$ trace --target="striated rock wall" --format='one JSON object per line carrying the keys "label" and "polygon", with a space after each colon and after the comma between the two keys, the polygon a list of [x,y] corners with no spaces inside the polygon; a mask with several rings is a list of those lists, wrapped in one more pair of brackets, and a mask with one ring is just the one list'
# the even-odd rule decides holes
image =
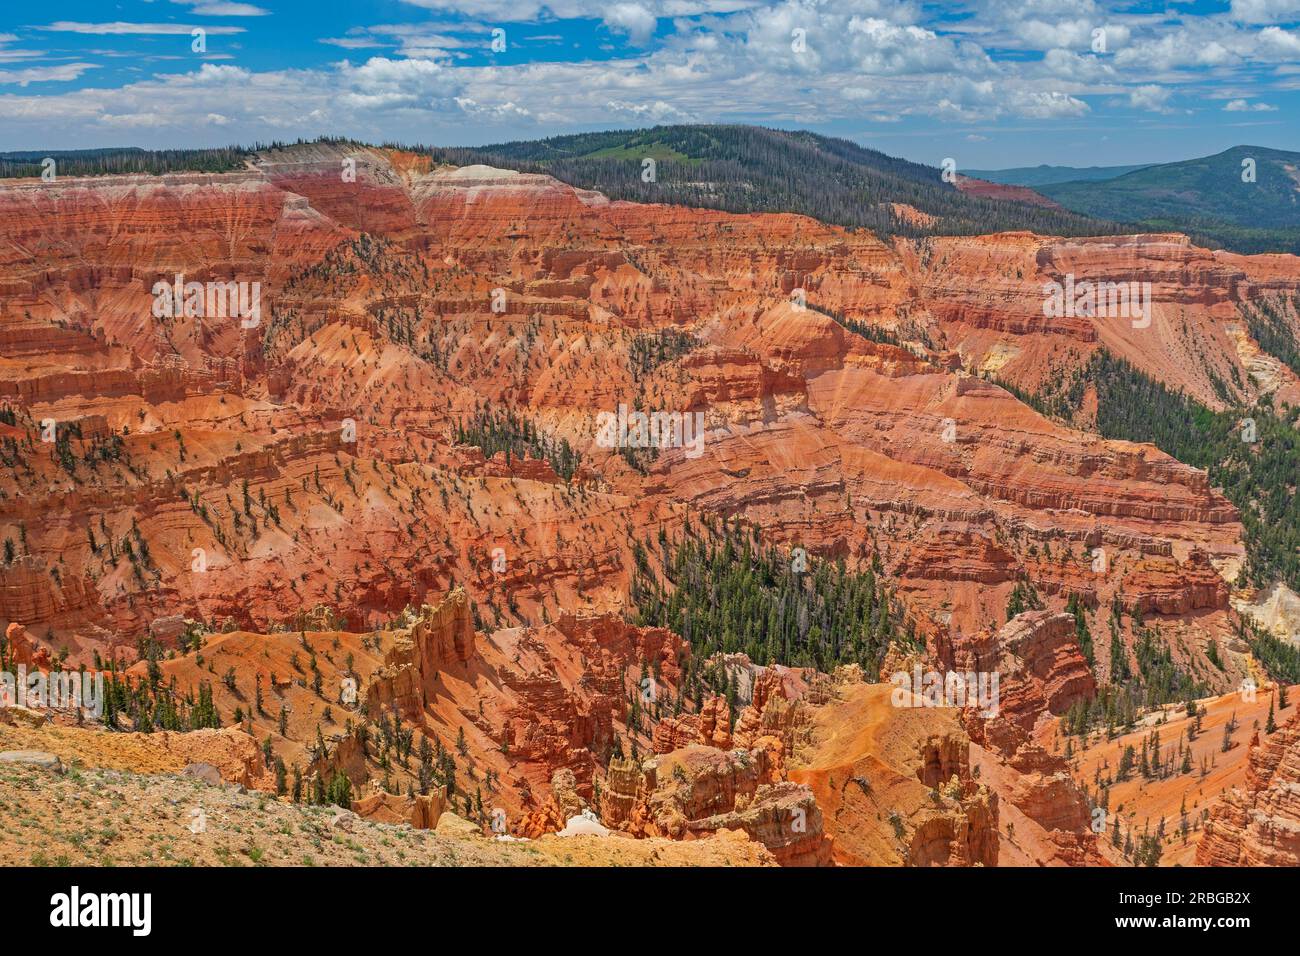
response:
{"label": "striated rock wall", "polygon": [[[539,176],[483,167],[447,168],[399,151],[312,143],[264,152],[238,174],[75,179],[0,187],[0,237],[18,252],[0,268],[2,332],[23,361],[0,364],[0,396],[61,422],[101,414],[123,445],[122,467],[64,475],[52,457],[23,453],[33,471],[0,488],[0,524],[11,538],[26,524],[32,556],[61,571],[65,596],[32,579],[14,593],[11,619],[51,625],[83,657],[110,632],[142,631],[160,613],[263,629],[314,603],[331,603],[360,628],[462,582],[477,603],[516,604],[523,620],[555,619],[573,606],[619,611],[627,593],[628,538],[704,509],[755,522],[779,542],[859,564],[878,556],[911,610],[971,629],[986,625],[1016,579],[1029,574],[1049,596],[1082,591],[1168,615],[1226,608],[1210,564],[1180,558],[1189,547],[1220,563],[1241,558],[1238,515],[1201,474],[1147,447],[1104,441],[1052,424],[977,374],[986,371],[1031,387],[1049,359],[1081,363],[1098,343],[1179,384],[1208,362],[1225,382],[1237,347],[1213,334],[1244,289],[1290,289],[1296,271],[1285,257],[1228,257],[1164,235],[1068,240],[1018,233],[891,243],[788,214],[754,216],[615,201]],[[593,414],[642,393],[660,405],[705,413],[708,451],[696,459],[668,449],[642,475],[593,442]],[[1070,328],[1043,325],[1041,283],[1067,273],[1152,278],[1160,326],[1144,336],[1083,318]],[[575,497],[546,462],[491,459],[447,442],[453,424],[484,403],[505,403],[583,455]],[[209,316],[158,320],[149,312],[151,283],[179,272],[194,280],[261,281],[266,321],[254,331]],[[635,335],[670,329],[689,335],[693,347],[644,377],[628,357]],[[121,539],[133,517],[158,566],[138,575],[117,569],[102,538]],[[869,341],[831,318],[831,313],[889,329],[908,347]],[[1113,550],[1116,575],[1090,575],[1086,548]],[[1157,347],[1184,326],[1205,337],[1166,354]],[[481,556],[510,540],[508,570],[496,574]],[[189,572],[194,547],[209,556],[206,578]],[[358,426],[356,443],[337,439],[343,419]],[[339,177],[340,160],[356,162],[356,182]],[[256,521],[238,505],[247,480]],[[504,313],[489,308],[496,288],[506,292]],[[792,306],[792,289],[806,290],[809,308]]]}
{"label": "striated rock wall", "polygon": [[1027,729],[1044,712],[1054,715],[1062,714],[1078,700],[1091,698],[1096,690],[1095,680],[1079,645],[1072,615],[1042,611],[1031,611],[1017,616],[998,632],[997,643],[1002,653],[1000,662],[1007,719]]}
{"label": "striated rock wall", "polygon": [[1262,738],[1257,730],[1249,743],[1248,768],[1244,786],[1231,789],[1211,806],[1196,852],[1196,864],[1202,866],[1300,866],[1300,713],[1296,713],[1274,733]]}
{"label": "striated rock wall", "polygon": [[[260,632],[224,642],[242,691],[217,694],[230,714],[273,649],[282,680],[295,642],[275,639],[275,624],[334,630],[364,666],[366,713],[397,712],[449,746],[462,729],[475,761],[499,774],[503,807],[543,813],[560,769],[588,802],[603,771],[612,815],[649,828],[649,786],[611,758],[617,739],[664,756],[694,747],[757,753],[769,779],[737,797],[752,802],[798,755],[803,704],[775,689],[785,678],[747,667],[736,713],[714,698],[698,714],[669,716],[689,648],[671,632],[625,625],[633,546],[713,513],[761,527],[767,542],[884,571],[891,598],[944,666],[1001,672],[1003,717],[968,728],[1027,780],[1000,791],[1055,833],[1073,833],[1079,808],[1026,737],[1036,722],[1092,692],[1067,623],[1052,616],[1072,593],[1103,609],[1113,601],[1171,619],[1195,666],[1209,640],[1231,633],[1224,573],[1243,557],[1241,517],[1201,473],[1145,445],[1103,440],[1043,418],[983,374],[1029,389],[1067,377],[1101,346],[1212,405],[1216,380],[1252,398],[1255,343],[1229,322],[1243,297],[1300,288],[1296,259],[1218,254],[1168,234],[1069,240],[1018,233],[890,242],[790,215],[752,215],[613,201],[542,176],[479,167],[447,168],[399,151],[319,144],[263,152],[244,172],[0,184],[0,382],[0,401],[18,423],[1,425],[0,536],[19,545],[0,573],[0,615],[79,663],[114,643],[128,647],[158,619],[177,617]],[[976,861],[988,857],[991,810],[962,774],[960,738],[927,727],[899,759],[924,794],[898,843],[872,803],[883,838],[858,834],[852,790],[824,820],[880,859]],[[594,441],[594,414],[634,400],[705,415],[703,454],[667,449],[638,468]],[[1156,305],[1151,329],[1086,316],[1052,321],[1042,315],[1042,283],[1065,277],[1151,281]],[[571,481],[533,457],[489,457],[450,438],[482,406],[508,407],[583,459]],[[151,284],[179,272],[188,279],[260,281],[266,314],[257,330],[217,317],[152,315]],[[1002,628],[1010,590],[1032,579],[1050,610]],[[88,423],[65,456],[39,442],[37,421]],[[638,710],[655,724],[652,742],[628,727],[644,664],[659,688]],[[685,351],[645,369],[642,335],[681,334]],[[379,651],[360,640],[409,605],[426,608]],[[294,721],[320,720],[322,706],[277,683],[297,705]],[[869,323],[902,345],[857,336],[831,315]],[[167,664],[192,684],[208,679],[190,659]],[[1280,396],[1295,383],[1285,368],[1268,371]],[[342,158],[357,160],[355,184],[337,176]],[[317,604],[337,609],[336,619],[299,617]],[[316,640],[328,681],[342,673]],[[745,818],[756,833],[772,823],[761,811]],[[1108,570],[1092,570],[1095,548],[1106,551]],[[1210,679],[1236,682],[1240,662]],[[340,740],[350,767],[366,761]]]}

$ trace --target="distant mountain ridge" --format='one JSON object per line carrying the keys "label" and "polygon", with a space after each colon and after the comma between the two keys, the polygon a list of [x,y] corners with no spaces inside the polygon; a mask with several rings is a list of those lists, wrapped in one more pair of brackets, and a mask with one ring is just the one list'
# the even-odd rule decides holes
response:
{"label": "distant mountain ridge", "polygon": [[1041,185],[1037,190],[1065,207],[1086,215],[1129,222],[1152,231],[1176,230],[1188,233],[1201,245],[1218,246],[1244,253],[1281,252],[1300,254],[1300,153],[1255,146],[1238,146],[1211,156],[1147,167],[1102,181],[1076,181]]}
{"label": "distant mountain ridge", "polygon": [[1147,168],[1154,164],[1078,167],[1043,164],[1039,166],[989,170],[961,170],[965,175],[997,183],[1035,188],[1040,186],[1066,182],[1109,180],[1128,173]]}
{"label": "distant mountain ridge", "polygon": [[[1199,245],[1245,253],[1286,252],[1300,255],[1300,153],[1254,146],[1239,146],[1208,157],[1154,165],[1074,167],[1045,165],[998,170],[957,170],[961,175],[1007,188],[958,188],[944,180],[940,169],[891,156],[847,140],[812,133],[738,125],[679,125],[578,134],[476,147],[436,147],[389,144],[456,165],[480,164],[547,174],[577,187],[599,190],[614,199],[709,208],[732,212],[792,212],[851,229],[866,228],[881,236],[975,235],[1014,230],[1069,237],[1147,232],[1185,232]],[[56,158],[58,175],[151,174],[179,171],[225,172],[245,168],[262,145],[213,149],[143,150],[135,147],[55,151],[22,150],[0,153],[0,178],[41,176],[44,156]],[[316,142],[366,145],[351,139],[325,137]]]}

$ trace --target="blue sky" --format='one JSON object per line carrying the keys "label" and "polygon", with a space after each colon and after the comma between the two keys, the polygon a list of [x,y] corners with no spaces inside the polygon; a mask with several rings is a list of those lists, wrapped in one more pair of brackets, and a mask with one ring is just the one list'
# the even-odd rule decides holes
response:
{"label": "blue sky", "polygon": [[970,0],[940,5],[907,0],[828,0],[760,4],[743,0],[178,0],[54,0],[45,4],[6,3],[0,11],[0,150],[139,145],[149,147],[209,146],[335,134],[370,140],[469,145],[587,130],[681,122],[749,122],[842,135],[894,155],[934,164],[951,155],[965,169],[1049,164],[1100,165],[1175,160],[1245,144],[1300,150],[1300,0],[1211,0],[1117,3],[1094,0]]}

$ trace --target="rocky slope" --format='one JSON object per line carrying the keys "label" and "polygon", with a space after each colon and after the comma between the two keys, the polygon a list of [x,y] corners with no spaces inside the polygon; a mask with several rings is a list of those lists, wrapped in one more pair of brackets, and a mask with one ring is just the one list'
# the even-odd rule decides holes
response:
{"label": "rocky slope", "polygon": [[[1105,610],[1117,603],[1157,621],[1176,662],[1224,692],[1251,670],[1248,650],[1235,643],[1230,581],[1243,553],[1239,515],[1200,473],[1149,447],[1099,439],[1041,417],[982,373],[1031,389],[1080,365],[1101,345],[1214,405],[1216,379],[1246,394],[1291,395],[1291,372],[1262,362],[1247,330],[1231,322],[1242,299],[1300,288],[1296,259],[1207,252],[1171,235],[1069,240],[1018,234],[890,242],[789,214],[746,215],[613,201],[536,174],[437,165],[409,153],[321,144],[266,152],[241,173],[0,183],[0,625],[21,624],[23,653],[85,664],[154,652],[161,675],[185,689],[211,684],[217,708],[289,765],[403,791],[418,781],[414,762],[381,764],[356,728],[383,722],[456,753],[472,787],[524,832],[563,829],[573,809],[606,812],[616,829],[685,837],[738,828],[786,862],[904,859],[891,830],[860,834],[789,771],[807,681],[793,670],[779,690],[751,666],[733,715],[717,686],[703,693],[685,636],[624,623],[638,546],[660,535],[676,541],[703,515],[738,519],[770,544],[881,571],[926,661],[971,670],[1007,667],[1008,693],[999,723],[965,721],[972,754],[950,756],[952,775],[917,786],[953,790],[936,821],[904,824],[916,862],[998,862],[997,802],[1023,815],[1024,859],[1090,861],[1077,836],[1081,804],[1056,764],[1025,749],[1040,720],[1058,716],[1113,673]],[[1153,284],[1153,325],[1089,316],[1045,320],[1042,285],[1067,274]],[[637,451],[598,441],[598,417],[621,406],[702,415],[702,445]],[[158,309],[156,283],[258,283],[259,316]],[[526,454],[463,442],[465,424],[510,412],[546,439]],[[1070,595],[1081,599],[1097,649],[1090,669],[1060,613]],[[1003,627],[1014,593],[1032,581],[1042,616]],[[984,760],[1010,770],[986,801],[972,775]],[[432,811],[383,799],[373,812],[414,818]],[[644,666],[667,698],[640,705]],[[1117,645],[1129,655],[1138,625],[1121,616]],[[360,685],[355,704],[340,702],[345,679]],[[1223,649],[1224,667],[1206,664],[1211,643]],[[459,813],[470,790],[447,795]]]}
{"label": "rocky slope", "polygon": [[1203,834],[1196,851],[1196,864],[1204,866],[1300,866],[1300,716],[1293,714],[1288,722],[1264,738],[1255,729],[1248,744],[1245,779],[1240,787],[1234,787],[1210,807]]}
{"label": "rocky slope", "polygon": [[[1038,262],[1046,275],[1060,256],[1034,236],[942,241],[920,253],[789,215],[748,216],[611,202],[542,177],[473,167],[429,170],[413,157],[364,151],[354,184],[341,180],[338,153],[318,148],[268,154],[249,173],[22,185],[0,190],[11,257],[3,325],[26,344],[0,367],[0,384],[18,404],[22,432],[0,517],[22,560],[5,569],[0,616],[58,634],[75,654],[168,613],[261,626],[319,602],[362,621],[464,580],[475,594],[509,592],[521,608],[618,605],[624,584],[626,510],[636,528],[675,522],[687,507],[743,516],[780,540],[854,558],[877,551],[921,606],[963,628],[988,621],[980,600],[1000,604],[1015,577],[1138,600],[1159,574],[1179,581],[1197,551],[1223,563],[1241,554],[1235,512],[1195,473],[1150,450],[1097,441],[1049,424],[999,389],[954,373],[945,353],[923,358],[855,336],[816,309],[951,339],[963,364],[980,369],[962,330],[987,326],[956,282],[977,275],[984,315],[1013,316],[1034,305],[1035,276],[991,299],[991,277]],[[585,456],[588,480],[569,486],[524,463],[489,466],[446,443],[452,425],[483,403],[514,406]],[[593,442],[596,414],[638,397],[650,407],[704,410],[707,454],[664,453],[642,476]],[[262,282],[266,317],[257,329],[215,317],[153,318],[151,281],[173,276]],[[642,375],[628,357],[636,333],[666,327],[692,334],[692,349]],[[1213,258],[1168,280],[1205,286],[1207,323],[1245,275]],[[1117,257],[1208,254],[1144,237],[1060,260],[1072,269]],[[1225,596],[1175,586],[1167,608],[1224,607]],[[41,420],[78,426],[66,453],[38,442]],[[1110,572],[1096,580],[1080,558],[1097,546],[1114,552]],[[1059,351],[1038,325],[993,323]],[[509,566],[498,580],[488,573],[488,553],[502,546]],[[192,225],[180,239],[159,225],[180,217]],[[995,264],[978,250],[999,248],[1013,259]],[[145,558],[121,544],[136,537],[149,545]],[[1159,355],[1147,365],[1186,367]],[[813,308],[789,304],[795,288]],[[434,520],[415,520],[440,500]]]}
{"label": "rocky slope", "polygon": [[[1296,257],[1281,255],[1246,256],[1198,248],[1180,234],[1158,234],[1088,239],[1058,239],[1023,233],[1007,233],[970,239],[937,238],[923,242],[914,261],[923,302],[942,329],[943,343],[960,354],[964,366],[1032,390],[1067,378],[1102,346],[1146,373],[1217,409],[1224,402],[1216,380],[1238,397],[1250,399],[1262,392],[1278,392],[1294,404],[1300,396],[1295,373],[1277,363],[1251,362],[1257,346],[1243,330],[1237,304],[1263,297],[1294,294],[1297,288]],[[1064,288],[1070,276],[1082,295],[1083,283],[1140,283],[1149,283],[1149,315],[1110,315],[1109,300],[1099,301],[1092,315],[1073,309],[1049,317],[1044,308],[1044,286],[1055,281]]]}
{"label": "rocky slope", "polygon": [[661,839],[607,839],[582,835],[510,843],[486,837],[473,828],[416,829],[401,823],[363,819],[338,808],[284,804],[262,794],[206,784],[193,778],[86,768],[59,773],[32,766],[2,765],[0,773],[0,859],[6,866],[392,866],[396,867],[525,866],[769,866],[775,863],[763,848],[739,833],[725,832],[707,840],[680,842]]}
{"label": "rocky slope", "polygon": [[856,683],[844,687],[841,699],[820,707],[813,723],[811,742],[791,776],[808,784],[816,795],[833,838],[836,862],[845,865],[994,866],[999,856],[999,796],[971,775],[970,742],[952,709],[894,708],[888,687]]}

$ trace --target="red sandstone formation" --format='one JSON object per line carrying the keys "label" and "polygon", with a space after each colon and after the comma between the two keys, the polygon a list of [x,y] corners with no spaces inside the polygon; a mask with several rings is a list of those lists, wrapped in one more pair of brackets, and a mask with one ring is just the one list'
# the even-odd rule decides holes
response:
{"label": "red sandstone formation", "polygon": [[31,635],[18,622],[11,622],[6,629],[5,635],[6,649],[5,657],[10,666],[24,665],[28,668],[48,669],[51,659],[49,648],[39,645]]}
{"label": "red sandstone formation", "polygon": [[1017,616],[998,632],[996,639],[1001,658],[997,665],[1002,684],[998,712],[1009,721],[1028,731],[1043,714],[1061,715],[1076,701],[1091,698],[1095,691],[1094,678],[1076,640],[1072,615],[1030,611]]}
{"label": "red sandstone formation", "polygon": [[474,652],[474,635],[467,596],[458,588],[436,607],[423,606],[409,629],[397,632],[395,646],[388,652],[384,665],[373,677],[368,687],[363,709],[373,717],[387,710],[394,710],[415,721],[429,704],[429,695],[442,671],[467,664]]}
{"label": "red sandstone formation", "polygon": [[968,700],[961,718],[973,742],[999,766],[989,783],[1037,832],[1022,823],[1020,838],[1032,858],[1071,865],[1097,865],[1102,863],[1092,828],[1091,806],[1070,775],[1068,764],[1059,756],[1048,752],[1033,738],[1037,725],[1063,713],[1078,701],[1091,699],[1096,689],[1094,677],[1079,647],[1073,615],[1030,610],[1015,617],[991,636],[956,642],[951,657],[958,672],[995,670],[999,676],[997,708],[987,710]]}
{"label": "red sandstone formation", "polygon": [[[1086,600],[1102,674],[1109,662],[1100,610],[1116,602],[1160,619],[1192,666],[1233,629],[1225,579],[1244,554],[1239,515],[1202,473],[1155,450],[1066,428],[1034,412],[982,373],[1031,389],[1082,366],[1100,346],[1214,406],[1213,380],[1240,381],[1241,397],[1300,394],[1293,374],[1268,362],[1233,318],[1242,299],[1300,288],[1295,258],[1212,253],[1171,234],[1065,240],[1018,233],[891,242],[787,214],[753,215],[616,202],[542,176],[477,167],[436,169],[424,158],[386,150],[320,145],[268,151],[241,173],[0,183],[0,384],[15,423],[0,425],[0,535],[14,546],[0,570],[0,624],[25,628],[14,653],[131,659],[145,634],[172,652],[192,621],[209,632],[202,665],[191,651],[161,665],[190,688],[234,667],[236,692],[214,685],[223,717],[240,710],[258,741],[277,729],[278,706],[290,707],[283,758],[370,784],[383,776],[351,720],[390,718],[453,751],[458,732],[492,803],[532,834],[558,828],[572,807],[553,792],[558,771],[587,806],[604,806],[631,831],[744,829],[787,862],[822,859],[818,826],[795,839],[781,821],[794,810],[822,819],[788,780],[802,719],[794,672],[749,669],[739,715],[715,697],[699,711],[670,709],[690,649],[675,633],[626,625],[633,544],[706,513],[742,519],[771,541],[859,567],[878,560],[933,663],[1002,672],[1002,715],[967,723],[978,752],[962,763],[960,737],[941,746],[946,779],[927,781],[897,840],[859,832],[857,798],[840,787],[820,811],[844,858],[996,863],[998,800],[1047,835],[1026,857],[1090,861],[1077,836],[1081,803],[1028,741],[1036,722],[1091,694],[1094,680],[1060,611],[1071,594]],[[641,471],[595,440],[598,413],[640,400],[644,407],[704,414],[702,454],[667,448]],[[1043,316],[1043,284],[1067,276],[1152,282],[1153,323]],[[548,463],[454,444],[455,428],[487,406],[511,409],[583,456],[571,481]],[[262,321],[250,330],[228,315],[155,315],[152,287],[179,274],[192,281],[261,283]],[[709,775],[739,751],[767,770],[704,815],[680,781],[645,786],[643,763],[610,761],[621,738],[668,767]],[[687,333],[693,346],[645,373],[630,358],[639,335]],[[1002,627],[1011,590],[1030,579],[1049,609]],[[655,674],[655,693],[639,727],[628,726],[644,666]],[[986,793],[969,773],[987,756],[1010,775]],[[832,314],[890,331],[901,347],[851,333]],[[345,676],[359,680],[363,710],[346,713],[335,692]],[[1247,664],[1201,670],[1220,692],[1237,684]],[[250,689],[259,675],[272,705],[250,715]],[[310,654],[330,690],[317,695],[301,666]],[[358,159],[355,184],[337,176],[345,155]],[[674,755],[708,749],[699,767]],[[328,753],[313,757],[318,723]],[[51,419],[59,441],[41,441]]]}
{"label": "red sandstone formation", "polygon": [[352,802],[351,808],[358,816],[384,823],[407,823],[417,829],[434,829],[446,805],[446,794],[440,789],[428,795],[399,796],[382,791],[377,791]]}
{"label": "red sandstone formation", "polygon": [[[1251,365],[1254,355],[1237,313],[1237,304],[1245,299],[1296,290],[1298,279],[1294,256],[1244,256],[1197,248],[1184,236],[1171,234],[1065,239],[1015,232],[968,239],[923,239],[916,251],[923,300],[944,330],[945,342],[961,354],[967,367],[1031,389],[1085,364],[1095,349],[1103,346],[1149,374],[1216,408],[1222,404],[1212,380],[1241,381],[1242,397],[1248,400],[1261,392],[1278,390],[1293,403],[1300,394],[1294,373]],[[1129,317],[1047,316],[1043,308],[1045,284],[1073,275],[1078,281],[1151,283],[1151,325],[1137,328]]]}
{"label": "red sandstone formation", "polygon": [[683,747],[699,744],[724,750],[753,748],[762,738],[774,738],[788,749],[793,746],[795,732],[802,722],[798,703],[789,691],[781,668],[752,668],[747,659],[740,656],[740,668],[753,676],[744,693],[751,700],[738,714],[734,723],[725,698],[714,696],[704,701],[698,713],[663,718],[656,726],[653,737],[655,753],[666,754]]}
{"label": "red sandstone formation", "polygon": [[[3,324],[26,358],[0,365],[0,385],[30,408],[30,421],[100,418],[123,443],[121,464],[66,474],[38,456],[31,464],[64,488],[53,497],[21,479],[0,507],[0,524],[29,530],[25,563],[0,570],[0,617],[54,632],[77,655],[164,612],[263,627],[301,605],[330,604],[359,624],[463,580],[473,596],[513,594],[523,612],[561,611],[581,590],[599,608],[620,604],[626,555],[613,513],[634,498],[636,525],[676,521],[669,503],[734,513],[827,553],[860,554],[863,525],[917,607],[934,613],[956,583],[960,624],[982,623],[1020,571],[1040,571],[1064,590],[1085,583],[1166,609],[1200,608],[1220,598],[1188,578],[1175,556],[1189,542],[1220,562],[1241,555],[1235,513],[1195,473],[1152,452],[1087,439],[1045,423],[999,389],[954,376],[952,360],[983,367],[963,329],[975,320],[954,282],[971,275],[998,315],[1041,311],[1040,277],[1067,269],[1083,272],[1109,255],[1145,263],[1200,256],[1205,266],[1169,279],[1212,285],[1206,321],[1217,323],[1237,288],[1286,286],[1281,264],[1200,252],[1161,237],[1090,244],[1016,236],[930,240],[924,253],[787,215],[750,216],[619,203],[536,176],[484,169],[434,169],[412,156],[358,149],[358,182],[340,181],[337,147],[315,146],[267,153],[245,174],[68,181],[0,189],[6,235],[32,257],[5,267],[30,294],[6,300]],[[592,444],[594,413],[631,396],[626,346],[633,333],[667,325],[689,328],[700,341],[650,393],[666,406],[708,409],[709,453],[695,460],[668,453],[644,480]],[[445,449],[451,424],[484,399],[525,405],[534,420],[588,452],[581,509],[545,466],[480,463]],[[174,274],[262,281],[267,315],[260,337],[209,317],[161,322],[150,315],[150,280]],[[904,330],[923,325],[950,345],[931,360],[857,338],[816,308]],[[1130,555],[1173,584],[1154,592],[1134,575],[1090,583],[1081,556],[1095,546]],[[152,561],[139,575],[106,557],[103,539],[136,533],[116,515],[132,511]],[[364,231],[378,237],[343,273],[319,265],[328,250]],[[164,240],[154,225],[181,210],[193,225],[182,242]],[[1015,298],[990,298],[990,269],[1022,276]],[[1055,542],[1076,560],[1037,567],[1027,551]],[[244,480],[259,510],[264,499],[277,508],[252,520],[224,500],[242,497]],[[487,553],[514,534],[507,575],[493,575]],[[129,270],[74,273],[65,248],[81,263],[133,262]],[[396,320],[420,326],[420,348],[393,339]],[[219,210],[237,202],[247,229],[235,237]],[[413,521],[423,502],[448,497],[436,522]],[[51,223],[63,246],[35,239],[34,223]],[[556,540],[556,529],[586,526],[581,542]],[[794,310],[787,295],[802,287],[814,308]],[[979,255],[998,248],[1015,261],[994,267]],[[195,547],[206,553],[206,578],[192,573]],[[275,231],[277,245],[262,248],[246,236]],[[339,440],[344,418],[356,423],[356,442]],[[495,288],[504,290],[504,314],[490,309]],[[1021,347],[1004,334],[984,350]],[[131,225],[110,235],[104,215]]]}
{"label": "red sandstone formation", "polygon": [[1300,866],[1300,714],[1293,714],[1288,722],[1263,739],[1256,730],[1249,744],[1248,767],[1243,786],[1230,789],[1211,807],[1196,854],[1196,864],[1203,866]]}
{"label": "red sandstone formation", "polygon": [[830,862],[832,841],[825,836],[820,810],[810,789],[786,780],[785,758],[806,722],[806,715],[787,683],[786,675],[776,668],[754,668],[746,658],[738,654],[722,663],[747,676],[745,695],[749,700],[733,726],[727,702],[718,696],[707,699],[698,713],[663,718],[654,730],[655,757],[640,763],[615,757],[610,763],[602,798],[602,818],[607,824],[637,835],[661,835],[681,839],[723,830],[742,830],[767,847],[781,865],[825,865]]}
{"label": "red sandstone formation", "polygon": [[824,834],[822,816],[813,793],[807,786],[784,780],[780,742],[775,738],[762,738],[754,749],[727,750],[693,743],[646,761],[639,767],[633,761],[615,759],[610,765],[601,814],[606,823],[639,836],[658,835],[678,839],[697,838],[722,830],[740,830],[767,847],[781,865],[820,866],[830,863],[832,843]]}
{"label": "red sandstone formation", "polygon": [[[658,692],[664,700],[679,691],[680,667],[690,651],[676,635],[661,629],[632,627],[611,616],[569,615],[550,626],[474,634],[466,592],[457,588],[435,604],[406,612],[395,627],[366,633],[312,630],[210,635],[201,651],[161,662],[163,672],[183,686],[211,683],[217,710],[228,719],[237,709],[244,714],[244,727],[257,741],[274,734],[277,757],[328,780],[336,770],[345,773],[359,793],[383,784],[403,793],[418,780],[418,760],[391,755],[386,770],[379,762],[388,745],[374,735],[387,724],[412,731],[411,755],[425,738],[442,746],[460,766],[458,781],[483,790],[485,816],[500,808],[513,828],[522,813],[533,813],[554,798],[557,773],[582,803],[593,802],[598,775],[608,764],[616,738],[650,751],[650,719],[658,705],[648,704],[639,731],[628,725],[631,693],[641,694],[640,668],[643,661],[658,674]],[[448,806],[464,816],[463,802],[475,789],[449,795]],[[560,829],[567,818],[552,814],[552,829]],[[318,753],[317,727],[321,727],[326,753]],[[259,711],[254,704],[258,686],[264,703]],[[231,671],[234,685],[215,679]],[[521,828],[544,832],[535,821]],[[144,664],[137,664],[131,673],[144,674]],[[344,696],[349,681],[355,696]]]}
{"label": "red sandstone formation", "polygon": [[889,687],[849,681],[838,686],[835,698],[814,711],[810,742],[790,777],[809,786],[820,804],[827,833],[833,837],[835,861],[845,865],[996,866],[999,843],[999,797],[972,775],[969,757],[970,743],[952,709],[893,707]]}

